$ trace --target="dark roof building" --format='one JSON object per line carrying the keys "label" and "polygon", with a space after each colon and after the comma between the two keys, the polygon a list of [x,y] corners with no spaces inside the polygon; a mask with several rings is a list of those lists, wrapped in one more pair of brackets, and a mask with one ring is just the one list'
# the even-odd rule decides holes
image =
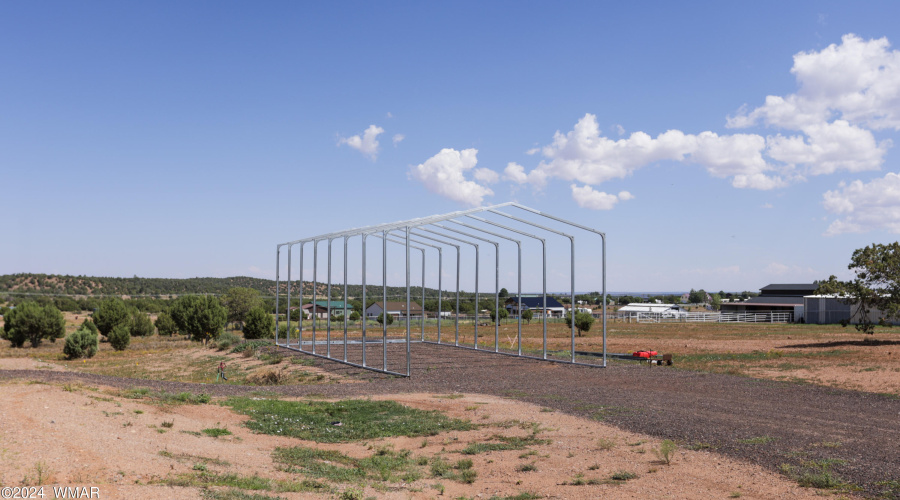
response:
{"label": "dark roof building", "polygon": [[[544,307],[543,299],[543,295],[531,296],[522,295],[522,302],[523,310],[528,309],[539,309]],[[549,308],[563,308],[563,305],[555,298],[551,296],[547,296],[546,301],[546,306]],[[518,296],[509,296],[504,303],[508,306],[518,306]]]}
{"label": "dark roof building", "polygon": [[814,294],[818,287],[818,285],[814,283],[812,284],[770,284],[760,289],[760,296],[773,297],[791,297],[811,295]]}
{"label": "dark roof building", "polygon": [[741,302],[725,303],[721,304],[721,312],[767,312],[771,311],[780,312],[800,312],[795,308],[804,306],[803,297],[814,293],[819,285],[814,284],[770,284],[760,289],[760,295]]}

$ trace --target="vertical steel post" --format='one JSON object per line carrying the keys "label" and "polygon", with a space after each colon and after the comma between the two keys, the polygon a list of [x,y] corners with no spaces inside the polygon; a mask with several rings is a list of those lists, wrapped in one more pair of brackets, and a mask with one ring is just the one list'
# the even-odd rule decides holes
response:
{"label": "vertical steel post", "polygon": [[479,263],[480,259],[479,254],[479,249],[478,245],[475,245],[475,253],[476,257],[475,268],[475,303],[474,342],[474,346],[477,351],[478,347],[478,325],[480,309],[478,283],[479,285]]}
{"label": "vertical steel post", "polygon": [[499,353],[499,323],[500,319],[499,306],[499,293],[500,289],[499,284],[499,269],[500,265],[499,248],[499,244],[495,243],[495,315],[495,347],[494,351]]}
{"label": "vertical steel post", "polygon": [[543,359],[547,359],[547,270],[546,242],[542,240],[542,283],[543,305],[542,317],[543,319],[543,350],[542,355]]}
{"label": "vertical steel post", "polygon": [[300,242],[299,261],[299,270],[300,294],[300,317],[298,323],[298,348],[302,351],[303,318],[304,314],[302,310],[303,294],[303,249],[306,242]]}
{"label": "vertical steel post", "polygon": [[441,332],[442,310],[442,297],[443,293],[442,288],[442,248],[438,246],[439,262],[438,287],[438,304],[437,327],[437,334],[438,344],[441,340]]}
{"label": "vertical steel post", "polygon": [[344,251],[343,255],[344,259],[343,266],[344,281],[343,298],[344,309],[343,310],[343,325],[344,341],[343,358],[346,363],[347,359],[348,324],[347,309],[347,293],[348,289],[347,270],[348,256],[347,258],[348,242],[348,236],[344,236]]}
{"label": "vertical steel post", "polygon": [[366,281],[366,242],[367,234],[363,233],[361,237],[362,241],[362,305],[363,309],[362,314],[362,366],[366,368],[366,348],[367,318],[366,303],[367,305],[366,292],[367,288]]}
{"label": "vertical steel post", "polygon": [[518,348],[518,355],[522,356],[522,254],[521,243],[517,241],[518,255],[518,306],[517,310],[518,322],[517,342]]}
{"label": "vertical steel post", "polygon": [[332,238],[328,238],[327,243],[327,250],[328,254],[327,259],[327,286],[326,309],[327,320],[326,323],[326,338],[327,342],[326,347],[326,356],[330,358],[331,356],[331,295],[332,297],[331,289],[332,267]]}
{"label": "vertical steel post", "polygon": [[576,316],[575,311],[576,306],[575,297],[575,246],[574,237],[570,237],[571,249],[571,266],[570,270],[571,290],[571,317],[572,321],[571,330],[571,362],[575,363],[575,333],[576,327],[575,320]]}
{"label": "vertical steel post", "polygon": [[[287,310],[286,339],[287,339],[286,344],[290,344],[290,318],[291,296],[291,249],[292,245],[287,245],[288,249],[287,256],[288,261],[287,270]],[[276,346],[278,343],[276,339]]]}
{"label": "vertical steel post", "polygon": [[279,295],[279,283],[280,261],[280,251],[281,245],[276,245],[276,278],[275,282],[276,304],[276,326],[275,339],[277,345],[279,338],[278,319]]}
{"label": "vertical steel post", "polygon": [[382,231],[383,253],[383,294],[382,313],[383,317],[382,326],[382,332],[383,336],[382,341],[383,369],[387,371],[387,326],[388,322],[387,303],[387,287],[386,283],[387,275],[387,231]]}
{"label": "vertical steel post", "polygon": [[607,300],[606,277],[606,236],[601,234],[602,242],[602,278],[603,302],[602,317],[603,339],[603,366],[607,367]]}
{"label": "vertical steel post", "polygon": [[461,249],[456,246],[456,299],[455,322],[455,345],[459,346],[459,317],[460,295],[460,265]]}
{"label": "vertical steel post", "polygon": [[317,258],[318,240],[313,240],[314,250],[314,258],[313,281],[312,285],[313,289],[313,296],[311,305],[312,317],[312,354],[316,353],[317,312]]}
{"label": "vertical steel post", "polygon": [[[422,314],[421,323],[421,340],[424,341],[425,339],[425,320],[426,316],[425,307],[425,301],[426,297],[425,292],[425,285],[426,259],[425,250],[424,247],[421,251],[422,257],[422,299],[421,310]],[[409,240],[409,229],[407,226],[407,240]],[[407,246],[409,245],[409,241],[407,241]]]}
{"label": "vertical steel post", "polygon": [[[410,227],[406,226],[406,233],[405,257],[406,261],[406,375],[410,376],[411,364],[410,353],[411,355],[410,342],[411,337],[410,328],[411,324],[410,313],[411,302],[410,293]],[[424,265],[424,248],[422,251]],[[423,281],[424,279],[424,266],[423,268]],[[423,337],[424,335],[424,322],[423,324]],[[423,294],[424,292],[424,282],[423,284]],[[424,312],[424,302],[423,304],[423,314]]]}

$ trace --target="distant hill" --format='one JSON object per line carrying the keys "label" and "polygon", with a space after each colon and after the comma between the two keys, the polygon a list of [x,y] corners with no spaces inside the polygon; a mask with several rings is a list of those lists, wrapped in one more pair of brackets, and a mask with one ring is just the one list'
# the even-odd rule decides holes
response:
{"label": "distant hill", "polygon": [[[224,294],[232,287],[243,287],[258,290],[262,296],[275,296],[275,281],[241,276],[224,278],[189,278],[185,279],[132,277],[126,278],[36,274],[30,272],[10,275],[0,275],[0,294],[32,294],[86,296],[164,296],[190,294]],[[360,297],[362,293],[361,285],[348,285],[348,296],[353,297]],[[388,286],[389,298],[405,294],[405,287],[394,287]],[[369,285],[367,291],[373,298],[380,297],[382,288]],[[317,286],[317,295],[324,297],[327,292],[327,284],[319,282]],[[305,281],[303,293],[311,296],[313,291],[311,282]],[[291,287],[293,296],[299,291],[299,281],[292,281]],[[339,295],[344,285],[332,283],[333,292]],[[430,297],[438,297],[435,289],[426,288],[426,295]],[[280,281],[279,286],[283,297],[287,290],[287,283]],[[421,295],[421,287],[412,287],[413,298]]]}

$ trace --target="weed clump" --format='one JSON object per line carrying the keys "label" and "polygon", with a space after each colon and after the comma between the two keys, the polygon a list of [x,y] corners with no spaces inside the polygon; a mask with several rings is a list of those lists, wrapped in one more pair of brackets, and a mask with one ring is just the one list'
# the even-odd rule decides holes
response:
{"label": "weed clump", "polygon": [[288,378],[288,374],[286,370],[266,367],[247,376],[247,382],[254,385],[279,385],[285,383]]}
{"label": "weed clump", "polygon": [[677,449],[677,445],[674,441],[666,439],[667,440],[663,440],[659,447],[655,450],[656,454],[660,461],[665,463],[666,465],[670,465],[673,457],[674,459],[674,454]]}
{"label": "weed clump", "polygon": [[219,336],[215,343],[215,347],[219,350],[223,350],[231,348],[235,344],[240,343],[240,337],[232,332],[225,332]]}

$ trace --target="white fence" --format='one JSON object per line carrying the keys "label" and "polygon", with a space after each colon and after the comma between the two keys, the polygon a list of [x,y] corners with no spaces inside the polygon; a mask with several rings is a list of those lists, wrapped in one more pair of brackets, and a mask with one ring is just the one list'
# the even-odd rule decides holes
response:
{"label": "white fence", "polygon": [[768,323],[793,323],[793,312],[768,311],[766,312],[719,313],[694,312],[677,315],[657,313],[616,313],[615,317],[616,321],[643,323],[671,323],[704,322],[718,323],[729,322]]}

